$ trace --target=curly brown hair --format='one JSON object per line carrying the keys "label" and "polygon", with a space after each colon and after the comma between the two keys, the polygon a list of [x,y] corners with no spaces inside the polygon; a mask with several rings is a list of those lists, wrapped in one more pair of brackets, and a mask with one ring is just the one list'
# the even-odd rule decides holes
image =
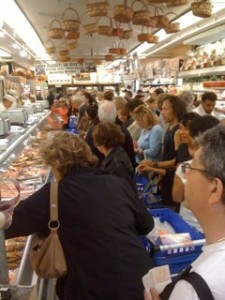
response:
{"label": "curly brown hair", "polygon": [[83,139],[80,138],[80,137],[67,132],[57,132],[52,138],[48,139],[44,143],[40,145],[39,152],[41,157],[43,161],[46,166],[55,167],[57,164],[57,169],[62,177],[74,166],[79,167],[95,166],[98,160],[92,153],[90,148]]}
{"label": "curly brown hair", "polygon": [[95,127],[93,131],[93,136],[94,144],[97,146],[101,146],[103,145],[106,149],[110,149],[118,146],[123,144],[125,139],[125,137],[121,130],[119,126],[111,122],[102,122],[95,126]]}

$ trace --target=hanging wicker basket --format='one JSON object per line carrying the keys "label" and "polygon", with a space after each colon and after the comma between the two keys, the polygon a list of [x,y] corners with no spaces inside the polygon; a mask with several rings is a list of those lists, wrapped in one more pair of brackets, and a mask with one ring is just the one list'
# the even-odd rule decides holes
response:
{"label": "hanging wicker basket", "polygon": [[168,26],[164,28],[165,32],[168,34],[176,33],[180,31],[180,24],[179,22],[175,22],[168,25]]}
{"label": "hanging wicker basket", "polygon": [[[74,9],[72,8],[68,8],[65,10],[64,11],[62,15],[62,18],[60,24],[61,22],[61,27],[63,31],[69,31],[67,32],[74,31],[79,31],[81,21],[80,23],[80,21],[78,12]],[[68,12],[72,12],[74,16],[74,18],[68,19],[66,18],[66,14],[68,14]]]}
{"label": "hanging wicker basket", "polygon": [[[146,25],[148,23],[151,16],[151,14],[149,10],[148,9],[147,5],[146,5],[140,0],[134,0],[131,7],[133,11],[133,15],[132,22],[134,25]],[[140,10],[134,10],[134,6],[135,2],[141,2],[142,6]]]}
{"label": "hanging wicker basket", "polygon": [[133,16],[133,10],[129,7],[127,5],[127,0],[124,0],[124,4],[114,6],[113,11],[113,16],[116,21],[123,23],[128,23],[132,20]]}
{"label": "hanging wicker basket", "polygon": [[166,1],[166,6],[169,7],[174,7],[186,5],[188,4],[188,0],[168,0],[170,1]]}
{"label": "hanging wicker basket", "polygon": [[96,17],[107,16],[108,14],[109,5],[108,1],[101,1],[103,2],[88,3],[86,4],[87,14],[91,17]]}
{"label": "hanging wicker basket", "polygon": [[191,4],[191,7],[193,15],[204,18],[207,18],[211,16],[212,14],[212,5],[210,1],[196,1]]}
{"label": "hanging wicker basket", "polygon": [[50,24],[50,27],[48,32],[49,38],[56,39],[62,39],[64,35],[64,31],[62,30],[61,25],[59,21],[60,20],[54,19],[53,19]]}
{"label": "hanging wicker basket", "polygon": [[120,27],[120,23],[115,20],[114,19],[115,24],[115,28],[114,25],[112,31],[112,36],[115,37],[120,37],[123,33],[123,29],[124,28]]}
{"label": "hanging wicker basket", "polygon": [[[142,33],[138,34],[137,37],[139,42],[157,43],[158,43],[158,37],[153,35],[154,34],[149,33],[149,29],[148,27],[143,26],[142,29]],[[143,32],[144,28],[148,28],[147,29],[148,32],[146,33]]]}
{"label": "hanging wicker basket", "polygon": [[72,59],[68,56],[60,56],[60,61],[63,62],[68,62]]}
{"label": "hanging wicker basket", "polygon": [[45,45],[45,47],[46,53],[50,54],[54,54],[56,52],[56,48],[53,42],[54,41],[48,40]]}
{"label": "hanging wicker basket", "polygon": [[77,59],[76,57],[76,62],[80,64],[83,64],[84,62],[84,58],[82,57],[78,57]]}
{"label": "hanging wicker basket", "polygon": [[150,23],[151,21],[151,26],[149,27],[156,28],[164,28],[168,26],[169,24],[169,20],[167,16],[163,14],[163,10],[161,8],[157,7],[155,7],[155,16],[152,16],[149,21]]}
{"label": "hanging wicker basket", "polygon": [[69,50],[66,43],[61,43],[59,46],[59,54],[61,57],[64,56],[69,56]]}
{"label": "hanging wicker basket", "polygon": [[118,51],[119,49],[118,54],[120,55],[124,55],[128,52],[127,51],[125,48],[123,43],[121,42],[119,42],[118,45]]}
{"label": "hanging wicker basket", "polygon": [[107,54],[106,56],[105,54],[105,61],[114,61],[115,57],[111,54]]}
{"label": "hanging wicker basket", "polygon": [[90,35],[98,32],[99,26],[97,22],[93,22],[95,23],[91,23],[83,25],[83,30],[85,35]]}
{"label": "hanging wicker basket", "polygon": [[67,40],[75,40],[79,39],[80,35],[81,34],[77,31],[66,31],[64,34],[64,38]]}
{"label": "hanging wicker basket", "polygon": [[[107,18],[109,20],[109,24],[107,25],[100,25],[99,23],[98,29],[98,33],[99,35],[112,36],[113,27],[112,26],[112,22],[111,18],[107,17],[101,17],[103,18]],[[100,23],[100,18],[99,21]]]}
{"label": "hanging wicker basket", "polygon": [[129,30],[123,30],[123,32],[121,36],[120,37],[121,40],[126,40],[132,38],[133,34],[133,30],[131,29],[127,29]]}
{"label": "hanging wicker basket", "polygon": [[108,49],[108,53],[111,54],[119,54],[120,51],[116,45],[116,44],[115,40],[113,43],[112,41],[112,47]]}
{"label": "hanging wicker basket", "polygon": [[77,41],[74,41],[66,44],[66,48],[69,50],[73,50],[73,49],[77,48],[78,44],[77,46]]}

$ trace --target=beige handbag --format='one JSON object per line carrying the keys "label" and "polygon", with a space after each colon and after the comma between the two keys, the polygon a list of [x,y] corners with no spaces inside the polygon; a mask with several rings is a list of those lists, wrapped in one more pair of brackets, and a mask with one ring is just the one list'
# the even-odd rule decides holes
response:
{"label": "beige handbag", "polygon": [[[53,182],[55,183],[51,183],[50,192],[50,220],[48,225],[50,230],[48,237],[42,238],[38,237],[38,234],[35,234],[32,239],[31,247],[30,252],[30,259],[31,265],[37,275],[43,278],[59,278],[65,276],[67,273],[67,266],[63,250],[57,232],[60,225],[58,218],[58,182]],[[57,226],[53,228],[53,224],[57,224]]]}

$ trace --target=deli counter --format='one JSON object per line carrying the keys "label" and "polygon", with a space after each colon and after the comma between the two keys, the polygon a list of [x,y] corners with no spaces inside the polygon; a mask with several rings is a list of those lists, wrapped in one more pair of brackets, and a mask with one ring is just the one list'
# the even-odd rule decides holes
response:
{"label": "deli counter", "polygon": [[[11,126],[11,131],[5,136],[0,136],[0,153],[1,199],[4,199],[4,191],[6,197],[9,197],[9,192],[13,190],[13,180],[19,183],[20,189],[20,201],[26,198],[37,190],[45,183],[51,181],[51,174],[48,169],[42,165],[37,155],[39,142],[44,139],[49,138],[56,128],[60,129],[60,126],[53,127],[58,122],[47,109],[36,115],[36,121],[31,123],[24,124],[24,126]],[[55,281],[51,280],[47,281],[38,277],[32,269],[29,260],[29,253],[32,236],[5,240],[4,237],[4,231],[0,229],[0,299],[25,300],[42,300],[46,299],[51,300],[55,299],[54,289]]]}

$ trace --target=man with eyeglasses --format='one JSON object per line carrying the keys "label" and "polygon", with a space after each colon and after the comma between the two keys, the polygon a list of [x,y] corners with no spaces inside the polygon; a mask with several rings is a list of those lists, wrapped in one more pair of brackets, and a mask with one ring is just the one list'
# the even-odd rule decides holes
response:
{"label": "man with eyeglasses", "polygon": [[[203,231],[198,221],[194,215],[193,215],[192,211],[185,207],[184,202],[184,187],[186,180],[182,172],[181,164],[179,164],[177,167],[174,178],[172,193],[173,201],[180,204],[180,209],[179,213],[187,223],[194,227],[201,232]],[[187,127],[189,135],[188,144],[188,151],[191,157],[193,157],[195,151],[197,150],[198,146],[196,142],[196,138],[203,134],[207,130],[219,124],[219,120],[214,117],[210,115],[203,116],[198,116],[189,123]],[[180,160],[179,163],[186,163],[190,164],[191,160],[189,161]]]}
{"label": "man with eyeglasses", "polygon": [[[206,244],[201,255],[193,262],[189,271],[179,280],[172,285],[168,286],[159,296],[155,290],[151,290],[153,300],[163,299],[176,300],[180,299],[185,300],[195,300],[199,299],[203,300],[208,299],[223,300],[225,296],[225,280],[223,274],[225,267],[225,150],[225,125],[218,125],[204,133],[198,140],[199,147],[195,153],[191,164],[187,163],[183,164],[182,169],[185,175],[187,182],[185,186],[185,203],[187,207],[193,211],[204,231],[206,240]],[[197,276],[200,281],[198,293],[196,287],[196,280],[190,284],[189,277]],[[169,291],[169,287],[172,287],[172,291]],[[144,299],[148,299],[147,293]],[[168,291],[165,296],[166,290]]]}

